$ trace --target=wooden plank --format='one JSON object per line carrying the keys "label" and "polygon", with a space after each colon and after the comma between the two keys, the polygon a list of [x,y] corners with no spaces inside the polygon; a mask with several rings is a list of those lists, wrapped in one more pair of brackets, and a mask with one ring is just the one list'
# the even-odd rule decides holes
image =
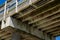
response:
{"label": "wooden plank", "polygon": [[[34,12],[33,15],[30,16],[29,14],[29,17],[26,18],[22,20],[23,22],[31,19],[41,14],[39,13],[38,13],[36,16]],[[49,1],[51,2],[46,2],[48,3],[44,4],[41,6],[36,9],[38,9],[45,6],[53,1]],[[41,15],[43,13],[45,12],[42,12]],[[30,14],[32,14],[31,12]],[[35,16],[33,16],[34,14]],[[33,9],[33,11],[34,11],[34,10]],[[37,11],[36,10],[36,12],[37,12]]]}
{"label": "wooden plank", "polygon": [[[32,12],[48,4],[54,1],[52,0],[48,2],[49,3],[44,4],[41,6],[27,13],[25,13],[23,17],[27,16],[28,15],[33,13],[30,12]],[[30,19],[29,17],[28,19]],[[32,6],[33,6],[33,5],[32,4]]]}
{"label": "wooden plank", "polygon": [[46,23],[41,24],[37,27],[42,28],[43,28],[52,24],[57,23],[55,22],[60,22],[60,16],[58,20],[58,18],[54,20],[46,22]]}
{"label": "wooden plank", "polygon": [[32,20],[28,23],[30,24],[34,23],[43,19],[55,14],[58,13],[58,11],[54,12],[54,14],[51,14],[40,19],[40,18],[35,20],[35,18],[33,22]]}
{"label": "wooden plank", "polygon": [[[55,13],[52,13],[53,14],[47,15],[44,17],[40,18],[41,16],[40,15],[32,19],[31,20],[29,23],[29,24],[34,23],[40,20],[45,18],[54,14]],[[55,9],[56,12],[57,9]],[[53,11],[53,12],[55,11],[53,10]],[[52,9],[52,8],[51,7],[51,9]],[[50,9],[49,8],[49,10],[50,10]],[[49,11],[49,13],[50,13],[50,12]],[[37,18],[38,18],[38,19],[37,20]],[[52,11],[51,11],[51,12],[52,12]]]}
{"label": "wooden plank", "polygon": [[11,40],[10,36],[9,38],[4,39],[6,40]]}
{"label": "wooden plank", "polygon": [[[60,29],[60,27],[56,26],[57,27],[51,28],[52,29],[44,30],[46,33],[50,33],[53,32],[53,31],[58,30]],[[42,31],[43,31],[43,30]]]}
{"label": "wooden plank", "polygon": [[60,33],[60,30],[56,30],[58,31],[54,31],[49,34],[53,34]]}
{"label": "wooden plank", "polygon": [[8,34],[11,34],[12,32],[13,31],[8,31],[3,33],[2,34],[1,32],[0,37],[4,36]]}
{"label": "wooden plank", "polygon": [[2,36],[1,39],[7,39],[11,37],[11,35],[4,35],[6,36]]}
{"label": "wooden plank", "polygon": [[[46,27],[44,30],[46,30],[56,27],[56,26],[60,25],[60,22],[56,22],[58,23],[55,23]],[[47,34],[49,31],[46,31]],[[39,29],[39,28],[38,27],[38,29]]]}
{"label": "wooden plank", "polygon": [[[60,27],[54,26],[56,27],[49,28],[49,30],[47,26],[46,29],[44,28],[43,27],[42,31],[46,31],[51,32],[55,30],[60,29]],[[58,26],[59,26],[59,25],[58,24]]]}
{"label": "wooden plank", "polygon": [[55,19],[59,17],[60,17],[60,14],[59,16],[60,13],[56,13],[56,14],[53,15],[46,18],[35,23],[33,26],[39,25],[50,21]]}
{"label": "wooden plank", "polygon": [[56,36],[60,35],[60,33],[57,33],[52,35],[53,37]]}
{"label": "wooden plank", "polygon": [[[25,13],[25,14],[21,13],[21,10],[24,10],[26,8],[30,6],[27,0],[27,3],[25,3],[19,6],[18,8],[20,8],[20,9],[18,9],[18,13],[20,13],[20,16],[18,18],[24,17],[23,16],[27,15],[28,13]],[[32,2],[33,4],[36,3],[38,0],[35,0],[34,1],[32,0]],[[12,16],[17,13],[15,13],[13,12],[14,14],[10,16]],[[23,5],[23,7],[22,6]],[[12,13],[12,12],[11,13]]]}

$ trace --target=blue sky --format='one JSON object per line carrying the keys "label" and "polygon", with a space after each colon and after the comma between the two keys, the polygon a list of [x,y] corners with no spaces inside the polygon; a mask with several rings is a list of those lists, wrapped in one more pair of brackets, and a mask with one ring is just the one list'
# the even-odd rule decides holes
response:
{"label": "blue sky", "polygon": [[6,0],[0,0],[0,5],[1,7],[2,3],[3,5]]}
{"label": "blue sky", "polygon": [[[0,5],[1,7],[2,3],[3,5],[6,0],[0,0]],[[57,39],[55,40],[60,40],[60,36],[59,36],[55,38]]]}
{"label": "blue sky", "polygon": [[60,40],[60,36],[59,36],[55,38],[57,39],[55,40]]}

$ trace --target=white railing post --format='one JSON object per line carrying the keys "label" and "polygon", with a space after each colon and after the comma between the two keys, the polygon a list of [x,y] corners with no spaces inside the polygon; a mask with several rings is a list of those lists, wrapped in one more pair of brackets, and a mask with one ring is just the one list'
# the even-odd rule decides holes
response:
{"label": "white railing post", "polygon": [[6,10],[7,2],[6,0],[5,2],[4,11],[3,18],[1,26],[1,29],[5,27],[6,25],[5,26],[6,20],[6,14],[7,8]]}
{"label": "white railing post", "polygon": [[7,13],[8,15],[9,12],[9,6],[8,4]]}
{"label": "white railing post", "polygon": [[7,1],[5,1],[4,12],[3,18],[5,21],[6,15],[6,11],[7,11],[6,7],[7,5]]}
{"label": "white railing post", "polygon": [[29,0],[29,4],[31,4],[31,0]]}
{"label": "white railing post", "polygon": [[16,0],[16,14],[18,11],[18,1]]}

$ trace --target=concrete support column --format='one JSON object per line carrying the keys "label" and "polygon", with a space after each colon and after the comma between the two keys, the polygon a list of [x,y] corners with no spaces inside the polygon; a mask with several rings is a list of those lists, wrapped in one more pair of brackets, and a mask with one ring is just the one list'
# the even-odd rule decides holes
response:
{"label": "concrete support column", "polygon": [[45,40],[51,40],[50,36],[48,34],[44,34],[45,36]]}
{"label": "concrete support column", "polygon": [[[44,40],[51,40],[49,36],[47,34],[43,34],[45,33],[40,30],[36,29],[32,27],[30,29],[30,26],[25,24],[18,20],[10,17],[8,17],[7,19],[6,17],[6,22],[5,24],[3,20],[2,22],[2,26],[1,29],[3,29],[9,27],[10,27],[21,30],[33,35],[43,40],[46,39]],[[20,40],[20,37],[18,33],[14,32],[12,35],[12,40]],[[45,35],[45,38],[44,37]]]}
{"label": "concrete support column", "polygon": [[18,32],[14,32],[12,35],[12,39],[10,40],[21,40],[21,37],[19,33]]}
{"label": "concrete support column", "polygon": [[56,40],[55,37],[54,38],[52,35],[51,40]]}

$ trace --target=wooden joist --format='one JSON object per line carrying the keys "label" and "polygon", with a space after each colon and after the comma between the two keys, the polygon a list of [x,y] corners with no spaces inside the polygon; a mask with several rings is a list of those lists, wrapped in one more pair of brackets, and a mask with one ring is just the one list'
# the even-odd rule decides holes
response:
{"label": "wooden joist", "polygon": [[[49,15],[46,15],[45,17],[40,18],[41,17],[41,15],[37,16],[37,17],[33,17],[33,19],[31,19],[31,21],[29,22],[29,24],[34,23],[49,16],[54,14],[53,12],[55,12],[57,9],[56,9],[52,11],[52,10],[54,7],[52,7],[50,9],[49,8],[43,11],[43,14],[44,12],[46,13],[45,11],[48,11],[48,13],[50,13],[50,11],[49,10],[51,9],[52,14]],[[58,4],[55,4],[56,6],[55,7],[58,6]],[[41,8],[42,10],[43,8]],[[60,5],[60,4],[59,4]],[[50,6],[49,6],[50,7]],[[38,12],[37,13],[38,13]]]}
{"label": "wooden joist", "polygon": [[57,13],[53,15],[46,18],[35,23],[33,26],[39,25],[50,21],[60,17],[60,13]]}
{"label": "wooden joist", "polygon": [[1,39],[7,39],[11,38],[12,35],[9,34],[9,35],[2,36]]}
{"label": "wooden joist", "polygon": [[[34,17],[33,15],[38,14],[36,16],[40,14],[35,13],[42,7],[43,7],[48,4],[54,1],[52,0],[44,4],[39,7],[38,7],[32,11],[28,13],[24,13],[27,14],[23,16],[23,21],[22,19],[23,22],[29,20]],[[33,5],[32,4],[32,6],[33,6]],[[36,12],[36,10],[37,10],[37,11]],[[34,13],[35,14],[33,14],[33,13]],[[32,17],[29,17],[30,16]],[[26,17],[27,17],[27,18],[26,19]]]}
{"label": "wooden joist", "polygon": [[55,30],[60,28],[58,27],[56,27],[59,26],[60,26],[58,23],[56,25],[55,23],[56,26],[54,26],[53,25],[48,27],[43,28],[42,31],[50,32]]}
{"label": "wooden joist", "polygon": [[60,33],[56,33],[52,35],[53,37],[58,36],[60,35]]}
{"label": "wooden joist", "polygon": [[60,27],[56,26],[56,27],[46,30],[41,29],[43,30],[41,31],[45,31],[47,33],[54,32],[52,31],[59,30],[60,28]]}
{"label": "wooden joist", "polygon": [[60,22],[60,16],[59,19],[55,19],[55,20],[44,23],[38,26],[39,28],[43,28],[52,24],[57,23],[55,22]]}
{"label": "wooden joist", "polygon": [[55,31],[54,31],[49,34],[53,34],[60,33],[60,29]]}
{"label": "wooden joist", "polygon": [[[12,33],[15,32],[15,29],[11,27],[7,27],[3,29],[1,29],[0,35],[1,39],[8,39],[12,36]],[[8,37],[9,37],[9,38],[8,38]]]}
{"label": "wooden joist", "polygon": [[[53,24],[48,26],[44,29],[42,30],[46,30],[56,27],[60,25],[60,22],[57,22]],[[45,31],[48,33],[50,31]]]}

